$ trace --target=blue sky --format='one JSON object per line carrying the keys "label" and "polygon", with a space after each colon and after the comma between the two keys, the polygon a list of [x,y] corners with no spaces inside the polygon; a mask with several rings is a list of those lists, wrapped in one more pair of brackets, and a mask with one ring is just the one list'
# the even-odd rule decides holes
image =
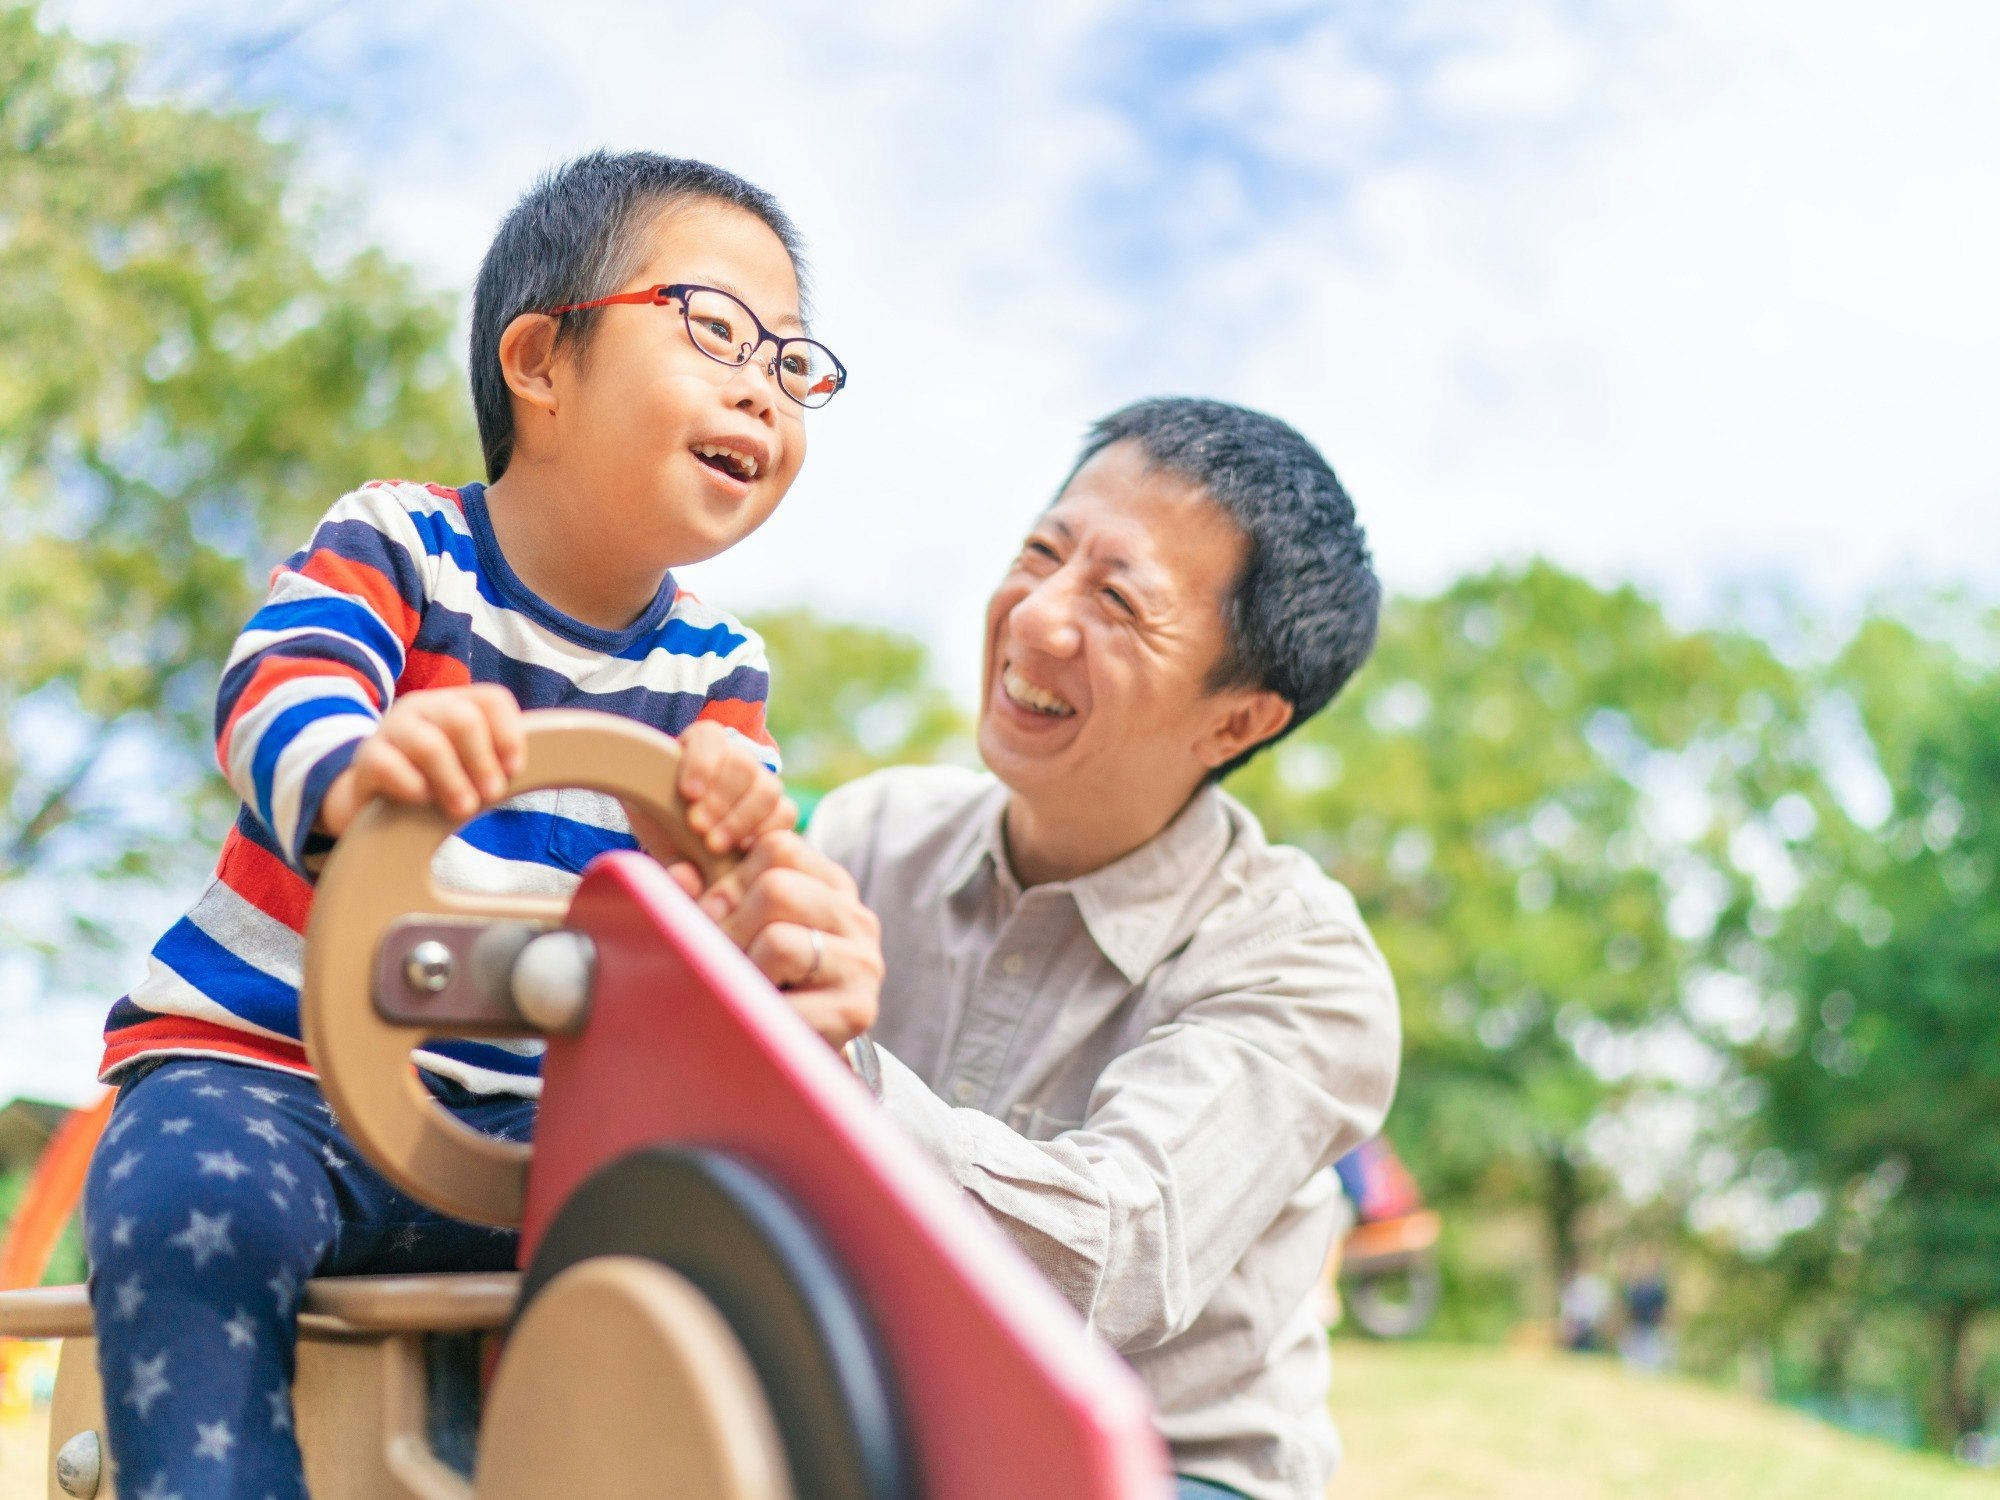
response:
{"label": "blue sky", "polygon": [[49,11],[89,35],[140,43],[154,88],[263,102],[306,143],[313,177],[356,208],[356,228],[462,294],[494,223],[536,171],[585,148],[641,146],[713,159],[776,191],[808,234],[821,332],[854,371],[851,389],[816,422],[806,472],[770,526],[692,581],[729,608],[799,601],[920,631],[961,691],[973,680],[980,599],[1090,420],[1127,399],[1168,390],[1215,395],[1273,409],[1321,443],[1354,494],[1392,587],[1428,589],[1467,569],[1541,553],[1602,579],[1638,578],[1692,613],[1743,587],[1786,586],[1835,616],[1899,582],[1958,579],[2000,597],[2000,277],[2000,9],[1986,0],[1921,0],[1908,6],[1717,0],[1294,3],[1092,0],[996,5],[643,4],[614,0],[249,5],[237,0],[60,0]]}
{"label": "blue sky", "polygon": [[2000,11],[1946,0],[1899,9],[1794,3],[1283,3],[807,4],[567,4],[292,5],[76,0],[57,9],[87,31],[148,44],[158,80],[269,101],[312,145],[317,176],[361,206],[366,228],[451,290],[463,290],[493,222],[537,169],[583,148],[644,145],[713,158],[776,190],[805,228],[818,269],[820,328],[856,372],[851,390],[819,424],[805,477],[773,525],[702,579],[730,604],[797,598],[921,628],[953,654],[970,645],[974,599],[1091,416],[1140,393],[1196,390],[1270,406],[1321,442],[1355,493],[1392,583],[1427,588],[1466,568],[1540,551],[1599,576],[1638,576],[1692,607],[1745,580],[1784,578],[1836,610],[1906,576],[2000,579],[2000,451],[1981,431],[2000,394],[1995,169],[2000,166]]}

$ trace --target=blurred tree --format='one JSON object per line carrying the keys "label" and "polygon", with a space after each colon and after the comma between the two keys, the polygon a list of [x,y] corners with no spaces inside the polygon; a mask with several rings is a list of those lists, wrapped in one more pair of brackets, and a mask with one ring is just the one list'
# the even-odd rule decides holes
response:
{"label": "blurred tree", "polygon": [[131,738],[204,759],[219,658],[253,606],[265,568],[300,542],[330,499],[370,476],[465,477],[477,471],[467,404],[449,347],[453,311],[377,250],[343,251],[328,212],[293,188],[294,156],[262,133],[257,116],[136,100],[126,53],[84,44],[51,27],[33,4],[0,6],[0,431],[0,889],[46,867],[54,844],[96,819],[102,838],[69,840],[65,874],[144,873],[172,832],[94,796],[93,772]]}
{"label": "blurred tree", "polygon": [[1817,1281],[1839,1304],[1821,1317],[1836,1354],[1863,1316],[1886,1308],[1920,1314],[1933,1333],[1929,1429],[1945,1443],[1983,1427],[1990,1409],[1976,1372],[1975,1326],[2000,1303],[2000,1033],[1993,1004],[2000,995],[2000,682],[2000,614],[1960,634],[1969,650],[1940,643],[1891,618],[1868,621],[1832,670],[1827,691],[1852,707],[1893,797],[1886,818],[1874,828],[1829,815],[1800,861],[1803,887],[1765,947],[1765,981],[1788,1020],[1743,1048],[1742,1062],[1764,1091],[1752,1138],[1766,1145],[1763,1176],[1769,1187],[1813,1195],[1823,1214],[1785,1255],[1814,1254],[1826,1262]]}
{"label": "blurred tree", "polygon": [[826,620],[806,608],[760,614],[748,622],[764,636],[772,664],[771,730],[784,756],[786,779],[794,794],[809,800],[881,766],[934,760],[967,732],[966,721],[931,675],[924,646],[890,630]]}
{"label": "blurred tree", "polygon": [[1392,602],[1371,664],[1335,707],[1239,774],[1231,787],[1260,813],[1271,835],[1306,847],[1354,891],[1399,980],[1406,1040],[1403,1080],[1389,1128],[1429,1191],[1444,1201],[1480,1198],[1530,1203],[1542,1214],[1558,1281],[1576,1268],[1579,1216],[1601,1187],[1589,1170],[1584,1134],[1594,1119],[1640,1084],[1647,1039],[1677,1024],[1686,974],[1736,874],[1726,855],[1735,794],[1723,795],[1738,740],[1755,740],[1791,693],[1789,674],[1758,641],[1740,634],[1676,631],[1655,603],[1630,587],[1606,590],[1541,563],[1467,578],[1435,597]]}

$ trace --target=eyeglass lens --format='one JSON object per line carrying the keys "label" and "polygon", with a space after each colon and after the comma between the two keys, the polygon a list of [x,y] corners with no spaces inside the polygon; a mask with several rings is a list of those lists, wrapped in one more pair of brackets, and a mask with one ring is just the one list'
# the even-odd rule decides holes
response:
{"label": "eyeglass lens", "polygon": [[[731,295],[708,288],[688,291],[684,317],[690,336],[701,351],[722,363],[741,366],[755,353],[759,327],[746,306]],[[811,339],[789,337],[780,344],[776,374],[785,392],[807,408],[824,405],[839,388],[838,367],[830,351]]]}

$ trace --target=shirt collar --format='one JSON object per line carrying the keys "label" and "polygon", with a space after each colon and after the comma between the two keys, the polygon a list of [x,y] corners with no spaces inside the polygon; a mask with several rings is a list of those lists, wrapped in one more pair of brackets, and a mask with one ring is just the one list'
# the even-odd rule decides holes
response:
{"label": "shirt collar", "polygon": [[[1189,901],[1226,849],[1232,835],[1221,791],[1205,784],[1162,831],[1133,852],[1094,872],[1044,888],[1068,892],[1099,951],[1134,985],[1142,981],[1181,938],[1180,920]],[[985,872],[1000,882],[1011,901],[1021,894],[1006,855],[1004,821],[1009,793],[998,783],[969,822],[972,833],[946,871],[945,896],[956,897]]]}
{"label": "shirt collar", "polygon": [[977,876],[989,869],[1002,881],[1012,895],[1018,895],[1018,888],[1005,855],[1004,816],[1009,796],[1008,789],[995,779],[965,822],[969,833],[956,856],[945,870],[944,887],[946,898],[955,898],[968,889]]}

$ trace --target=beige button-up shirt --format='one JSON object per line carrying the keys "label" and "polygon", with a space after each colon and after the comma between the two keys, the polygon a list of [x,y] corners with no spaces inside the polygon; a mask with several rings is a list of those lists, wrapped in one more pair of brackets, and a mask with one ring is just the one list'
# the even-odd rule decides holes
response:
{"label": "beige button-up shirt", "polygon": [[852,873],[882,923],[886,978],[874,1039],[882,1050],[885,1106],[964,1190],[975,1197],[1151,1388],[1178,1471],[1234,1486],[1258,1500],[1320,1500],[1338,1455],[1328,1402],[1328,1343],[1307,1304],[1335,1222],[1333,1160],[1379,1127],[1394,1089],[1400,1038],[1392,979],[1348,892],[1299,851],[1267,843],[1254,816],[1217,788],[1204,788],[1163,832],[1131,855],[1083,878],[1021,889],[1004,852],[1005,789],[991,777],[953,768],[902,768],[873,775],[827,796],[812,818],[811,839]]}

